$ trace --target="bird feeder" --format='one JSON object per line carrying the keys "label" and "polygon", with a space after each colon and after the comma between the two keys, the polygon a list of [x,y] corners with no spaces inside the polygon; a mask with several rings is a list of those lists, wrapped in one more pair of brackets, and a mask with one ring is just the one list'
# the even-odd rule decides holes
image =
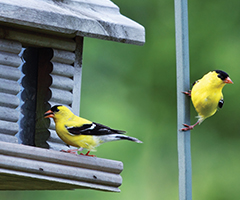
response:
{"label": "bird feeder", "polygon": [[118,191],[122,181],[120,174],[123,168],[122,162],[98,158],[80,156],[59,152],[59,150],[67,147],[57,136],[54,129],[54,124],[43,120],[43,115],[52,105],[61,104],[70,107],[75,114],[79,114],[82,69],[83,37],[88,37],[139,45],[145,44],[145,30],[141,25],[121,15],[117,6],[108,0],[0,0],[0,122],[0,190],[37,190],[89,188],[107,191]]}

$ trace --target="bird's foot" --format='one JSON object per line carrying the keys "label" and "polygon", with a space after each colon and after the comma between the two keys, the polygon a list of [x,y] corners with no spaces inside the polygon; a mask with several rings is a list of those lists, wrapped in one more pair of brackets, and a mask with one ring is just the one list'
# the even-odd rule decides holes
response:
{"label": "bird's foot", "polygon": [[96,157],[96,155],[89,155],[90,151],[89,150],[86,154],[80,153],[80,155],[93,157]]}
{"label": "bird's foot", "polygon": [[199,121],[197,121],[194,125],[190,125],[184,124],[182,125],[186,127],[186,128],[179,129],[182,131],[186,131],[191,130],[197,125],[201,122]]}
{"label": "bird's foot", "polygon": [[188,92],[181,92],[184,94],[190,97],[191,97],[191,90],[188,90]]}
{"label": "bird's foot", "polygon": [[180,129],[181,131],[185,131],[192,130],[194,127],[194,125],[191,125],[183,124],[183,126],[187,127],[185,128]]}
{"label": "bird's foot", "polygon": [[63,150],[64,149],[60,150],[62,152],[69,153],[73,154],[78,155],[78,149],[73,149]]}

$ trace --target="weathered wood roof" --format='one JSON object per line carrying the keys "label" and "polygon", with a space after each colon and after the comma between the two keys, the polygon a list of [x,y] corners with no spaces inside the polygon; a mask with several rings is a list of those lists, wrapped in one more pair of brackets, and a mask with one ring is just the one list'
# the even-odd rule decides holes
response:
{"label": "weathered wood roof", "polygon": [[20,0],[0,0],[0,23],[10,25],[19,26],[22,28],[33,29],[39,31],[49,32],[63,34],[69,37],[80,36],[84,36],[115,41],[141,45],[145,43],[145,32],[144,27],[139,24],[120,14],[119,9],[115,4],[108,0]]}

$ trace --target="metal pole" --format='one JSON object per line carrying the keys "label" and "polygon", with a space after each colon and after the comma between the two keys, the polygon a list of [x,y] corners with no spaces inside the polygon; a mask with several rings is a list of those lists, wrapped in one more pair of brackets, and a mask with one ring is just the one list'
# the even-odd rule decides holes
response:
{"label": "metal pole", "polygon": [[190,137],[190,131],[183,132],[179,130],[183,127],[182,124],[185,123],[190,124],[190,98],[183,94],[182,95],[182,91],[188,91],[190,87],[189,72],[189,58],[188,23],[188,7],[187,0],[175,0],[175,22],[176,42],[177,78],[177,95],[178,129],[178,156],[179,178],[179,200],[192,200],[192,181],[191,160]]}

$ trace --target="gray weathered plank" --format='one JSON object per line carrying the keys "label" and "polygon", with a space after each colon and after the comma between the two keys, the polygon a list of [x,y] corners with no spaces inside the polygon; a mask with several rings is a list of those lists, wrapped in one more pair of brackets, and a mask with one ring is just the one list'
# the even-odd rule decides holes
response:
{"label": "gray weathered plank", "polygon": [[60,140],[54,141],[56,140],[52,141],[51,138],[52,137],[50,137],[47,142],[47,143],[49,146],[51,150],[57,150],[55,151],[66,150],[64,151],[69,150],[69,147],[64,144],[62,140]]}
{"label": "gray weathered plank", "polygon": [[17,29],[1,26],[0,29],[0,38],[4,38],[8,40],[11,40],[18,41],[27,46],[32,46],[32,47],[36,46],[41,47],[47,47],[59,49],[63,49],[71,51],[75,51],[76,45],[73,39],[57,36],[53,36],[42,33],[29,31],[25,31]]}
{"label": "gray weathered plank", "polygon": [[15,109],[4,107],[0,106],[0,114],[1,112],[0,119],[3,120],[13,122],[17,122],[19,118],[19,111]]}
{"label": "gray weathered plank", "polygon": [[73,96],[71,92],[64,90],[62,90],[50,87],[52,93],[52,97],[51,97],[50,101],[57,102],[59,104],[64,104],[71,105],[73,100]]}
{"label": "gray weathered plank", "polygon": [[18,124],[13,122],[0,120],[0,133],[3,133],[7,135],[11,135],[13,136],[17,133],[19,129]]}
{"label": "gray weathered plank", "polygon": [[101,185],[73,180],[67,180],[63,178],[48,176],[37,174],[11,170],[5,169],[0,169],[0,190],[17,190],[30,190],[63,190],[84,189],[92,189],[108,191],[115,192],[120,192],[120,189],[112,186],[106,185]]}
{"label": "gray weathered plank", "polygon": [[2,107],[17,108],[19,106],[20,100],[16,95],[9,94],[5,93],[0,93],[0,106]]}
{"label": "gray weathered plank", "polygon": [[20,90],[20,86],[17,81],[14,81],[0,78],[0,92],[3,93],[14,94],[14,95],[18,94]]}
{"label": "gray weathered plank", "polygon": [[3,135],[1,132],[0,137],[0,141],[12,143],[18,143],[18,141],[17,137],[9,135],[3,133]]}
{"label": "gray weathered plank", "polygon": [[69,154],[70,153],[65,153],[41,148],[33,147],[26,145],[12,144],[0,141],[0,154],[5,155],[14,156],[42,161],[72,166],[80,167],[108,172],[119,174],[123,169],[123,165],[122,162],[111,160],[99,158],[94,158],[85,156]]}
{"label": "gray weathered plank", "polygon": [[[2,39],[0,39],[0,51],[8,52],[18,54],[21,52],[22,48],[22,46],[20,42],[8,40]],[[0,30],[1,32],[1,28]]]}
{"label": "gray weathered plank", "polygon": [[[15,144],[3,142],[0,142],[0,181],[5,180],[9,177],[9,180],[17,180],[13,182],[6,182],[4,185],[0,184],[0,189],[49,189],[53,189],[48,185],[52,182],[56,182],[56,186],[54,189],[59,189],[89,188],[110,191],[119,191],[118,187],[121,185],[122,181],[120,174],[123,168],[122,162],[98,158],[95,158],[59,152],[51,150],[33,147],[25,145]],[[19,184],[19,180],[25,180],[28,182],[24,186]],[[30,182],[34,183],[34,188],[29,185]],[[60,186],[57,184],[63,184]]]}
{"label": "gray weathered plank", "polygon": [[39,161],[32,159],[21,158],[14,156],[12,156],[0,155],[0,168],[4,168],[9,169],[38,174],[43,174],[48,176],[64,178],[65,179],[75,180],[85,182],[90,182],[94,184],[105,185],[110,185],[115,187],[119,187],[121,184],[122,180],[120,176],[116,174],[110,173],[105,173],[98,170],[95,170],[83,168],[72,166],[57,164],[59,163],[54,163]]}
{"label": "gray weathered plank", "polygon": [[21,77],[21,73],[19,69],[17,67],[19,66],[15,67],[3,65],[0,65],[0,78],[11,80],[13,80],[18,81]]}
{"label": "gray weathered plank", "polygon": [[53,49],[53,57],[51,61],[54,62],[58,62],[64,64],[73,64],[75,61],[75,54],[72,52],[66,51],[55,49]]}
{"label": "gray weathered plank", "polygon": [[52,83],[51,87],[54,88],[63,90],[72,91],[74,86],[74,83],[72,79],[67,77],[55,75],[51,75],[52,79]]}
{"label": "gray weathered plank", "polygon": [[16,54],[6,52],[0,51],[0,64],[5,65],[11,66],[18,67],[20,66],[22,62],[19,56]]}
{"label": "gray weathered plank", "polygon": [[0,39],[0,72],[1,70],[0,77],[0,140],[8,142],[17,142],[17,138],[15,136],[19,129],[17,122],[19,118],[20,113],[20,109],[15,109],[20,105],[20,101],[17,95],[20,91],[20,86],[18,82],[21,76],[21,72],[18,68],[22,62],[18,55],[23,47],[20,42],[6,40],[4,39]]}
{"label": "gray weathered plank", "polygon": [[74,83],[73,91],[73,98],[72,109],[74,114],[79,115],[80,109],[81,91],[82,73],[82,64],[83,46],[83,37],[76,37],[76,41],[77,45],[76,47],[75,54],[76,59],[74,63],[74,67],[75,71],[73,79]]}
{"label": "gray weathered plank", "polygon": [[73,77],[75,72],[75,68],[71,65],[61,63],[55,62],[52,61],[53,67],[53,69],[51,73],[52,74],[63,76],[69,77],[71,78]]}

